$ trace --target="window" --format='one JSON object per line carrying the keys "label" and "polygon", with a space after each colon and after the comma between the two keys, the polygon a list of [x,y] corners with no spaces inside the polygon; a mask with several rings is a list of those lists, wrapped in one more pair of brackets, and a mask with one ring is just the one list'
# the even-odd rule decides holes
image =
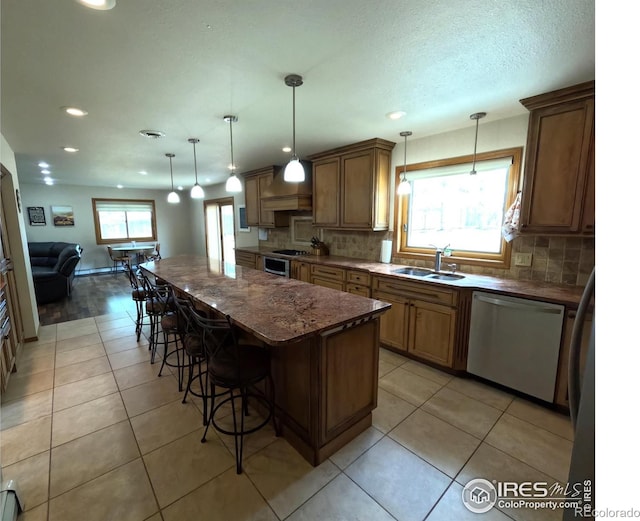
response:
{"label": "window", "polygon": [[108,244],[134,240],[147,241],[156,241],[155,204],[153,200],[98,199],[92,199],[97,244]]}
{"label": "window", "polygon": [[[522,149],[517,148],[478,154],[476,162],[477,175],[469,175],[472,168],[472,157],[468,156],[408,165],[406,176],[411,185],[411,195],[400,196],[396,207],[398,227],[398,256],[412,258],[433,258],[436,247],[442,248],[448,245],[454,253],[447,261],[489,266],[508,269],[510,261],[510,246],[502,237],[501,230],[504,213],[512,203],[517,191]],[[397,169],[397,180],[401,177],[404,167],[400,165]]]}

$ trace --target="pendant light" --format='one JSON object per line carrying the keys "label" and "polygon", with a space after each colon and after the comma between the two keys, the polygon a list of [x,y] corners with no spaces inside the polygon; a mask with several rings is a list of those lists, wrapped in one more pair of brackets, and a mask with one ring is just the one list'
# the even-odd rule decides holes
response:
{"label": "pendant light", "polygon": [[479,112],[470,115],[470,119],[475,120],[476,122],[476,129],[474,147],[472,171],[471,169],[470,175],[476,175],[477,173],[475,169],[476,161],[477,142],[478,136],[478,132],[479,120],[486,116],[486,112]]}
{"label": "pendant light", "polygon": [[234,162],[233,145],[233,139],[232,126],[233,122],[237,122],[238,120],[237,116],[231,115],[227,115],[222,119],[229,123],[230,133],[230,139],[231,161],[229,168],[231,172],[226,182],[226,191],[232,193],[237,193],[242,192],[242,185],[240,180],[237,176],[235,172],[236,166]]}
{"label": "pendant light", "polygon": [[411,131],[404,131],[399,134],[404,137],[404,169],[402,178],[397,188],[397,195],[407,195],[411,193],[411,186],[410,182],[406,179],[406,170],[407,162],[406,158],[407,144],[407,137],[413,134]]}
{"label": "pendant light", "polygon": [[176,155],[172,153],[166,153],[165,156],[169,158],[170,163],[171,181],[171,191],[167,197],[167,202],[173,204],[179,203],[180,199],[179,195],[174,189],[173,176],[172,163],[172,159]]}
{"label": "pendant light", "polygon": [[199,185],[198,180],[197,170],[196,151],[196,145],[200,140],[197,138],[189,138],[188,141],[193,144],[194,161],[195,179],[195,184],[191,189],[190,194],[191,198],[196,199],[204,199],[204,192],[203,188]]}
{"label": "pendant light", "polygon": [[296,153],[295,111],[295,88],[303,84],[302,77],[296,74],[292,74],[285,77],[285,84],[293,88],[293,131],[292,154],[291,159],[285,168],[284,175],[284,181],[289,182],[301,182],[305,180],[305,174],[304,169]]}

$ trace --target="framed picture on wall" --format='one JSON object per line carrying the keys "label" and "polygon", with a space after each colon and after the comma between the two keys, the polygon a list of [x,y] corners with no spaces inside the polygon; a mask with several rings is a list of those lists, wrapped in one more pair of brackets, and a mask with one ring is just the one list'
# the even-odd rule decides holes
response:
{"label": "framed picture on wall", "polygon": [[33,226],[46,226],[46,222],[45,211],[44,207],[28,207],[27,210],[29,218],[29,224]]}
{"label": "framed picture on wall", "polygon": [[73,210],[71,206],[51,206],[52,216],[54,226],[75,226]]}
{"label": "framed picture on wall", "polygon": [[245,205],[238,205],[238,231],[245,232],[250,232],[250,226],[247,225],[246,209]]}

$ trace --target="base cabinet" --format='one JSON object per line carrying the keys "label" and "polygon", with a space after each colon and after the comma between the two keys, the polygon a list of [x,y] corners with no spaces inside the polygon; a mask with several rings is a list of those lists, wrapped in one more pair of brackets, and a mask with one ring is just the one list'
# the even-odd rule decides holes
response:
{"label": "base cabinet", "polygon": [[389,279],[374,278],[372,298],[390,303],[393,307],[380,317],[380,340],[382,344],[406,352],[414,357],[437,364],[444,367],[455,368],[454,354],[455,350],[457,319],[456,307],[458,300],[457,290],[453,290],[433,287],[427,284],[393,281]]}
{"label": "base cabinet", "polygon": [[258,270],[262,270],[262,258],[259,254],[255,254],[250,252],[242,251],[235,251],[236,264],[244,267]]}
{"label": "base cabinet", "polygon": [[[569,356],[570,345],[575,319],[575,311],[570,311],[565,314],[565,318],[563,326],[562,340],[560,349],[557,374],[556,379],[555,404],[567,409],[569,408],[568,387],[568,378]],[[592,315],[587,315],[584,323],[581,349],[580,368],[580,376],[584,373],[589,342],[593,321]]]}
{"label": "base cabinet", "polygon": [[407,348],[408,352],[420,358],[448,367],[452,367],[454,342],[455,336],[456,312],[450,308],[420,300],[415,300],[410,303],[409,312],[409,331]]}

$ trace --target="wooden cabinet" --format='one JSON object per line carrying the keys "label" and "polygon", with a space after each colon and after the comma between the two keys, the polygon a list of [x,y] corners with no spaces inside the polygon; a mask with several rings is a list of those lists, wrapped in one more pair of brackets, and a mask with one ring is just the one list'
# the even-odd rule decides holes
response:
{"label": "wooden cabinet", "polygon": [[595,102],[595,82],[588,82],[568,88],[520,100],[530,112],[527,141],[521,214],[521,233],[569,234],[592,235],[595,230],[595,128],[594,124]]}
{"label": "wooden cabinet", "polygon": [[345,289],[347,292],[366,297],[369,297],[371,292],[370,286],[371,282],[371,278],[368,272],[357,270],[348,270],[346,273],[346,284]]}
{"label": "wooden cabinet", "polygon": [[235,254],[236,264],[244,267],[253,269],[262,270],[262,257],[258,254],[250,252],[236,250]]}
{"label": "wooden cabinet", "polygon": [[336,267],[323,265],[312,264],[310,271],[310,281],[311,283],[337,290],[344,291],[345,289],[345,281],[346,275],[344,269]]}
{"label": "wooden cabinet", "polygon": [[320,227],[359,230],[387,230],[389,226],[389,191],[391,160],[391,152],[396,143],[380,139],[373,139],[310,156],[313,163],[313,224]]}
{"label": "wooden cabinet", "polygon": [[[568,409],[569,405],[568,390],[568,378],[569,356],[570,343],[575,319],[575,311],[568,311],[565,315],[563,330],[558,363],[558,369],[556,377],[556,387],[554,403],[564,408]],[[584,373],[589,342],[593,321],[592,315],[588,314],[583,329],[582,345],[580,363],[580,375]]]}
{"label": "wooden cabinet", "polygon": [[289,222],[289,218],[288,214],[266,210],[263,206],[261,196],[265,190],[272,182],[275,174],[280,167],[274,165],[268,167],[243,173],[245,181],[245,202],[247,221],[247,225],[270,228],[288,226]]}
{"label": "wooden cabinet", "polygon": [[310,267],[310,263],[298,261],[293,259],[290,264],[290,277],[305,282],[311,282]]}
{"label": "wooden cabinet", "polygon": [[452,368],[456,366],[454,356],[456,339],[458,291],[427,284],[379,277],[374,277],[372,297],[392,304],[392,308],[380,317],[380,340],[382,344],[404,351],[416,358],[432,362],[441,366]]}

